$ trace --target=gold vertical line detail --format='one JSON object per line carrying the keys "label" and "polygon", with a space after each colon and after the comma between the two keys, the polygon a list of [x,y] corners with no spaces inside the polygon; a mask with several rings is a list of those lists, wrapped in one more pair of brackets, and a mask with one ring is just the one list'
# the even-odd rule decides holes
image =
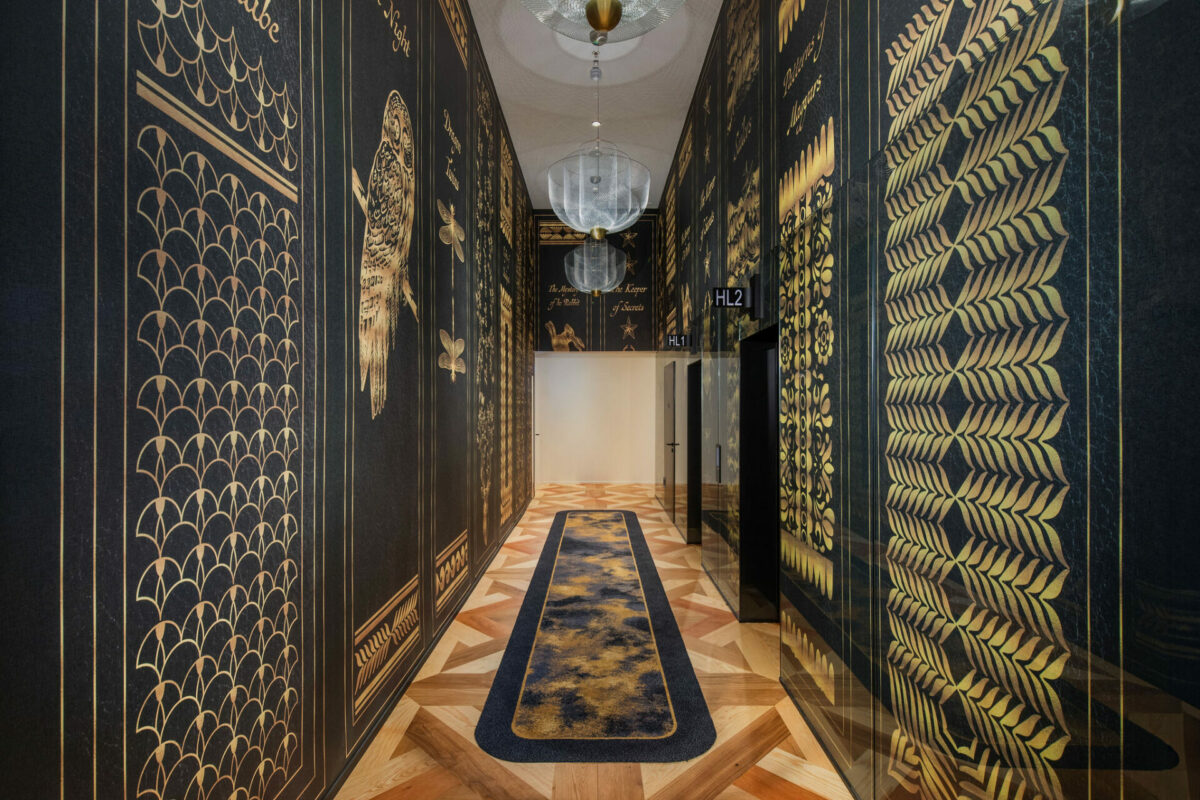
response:
{"label": "gold vertical line detail", "polygon": [[[353,453],[353,440],[344,434],[348,431],[353,398],[352,387],[353,380],[349,372],[349,307],[350,287],[346,279],[342,297],[346,322],[343,326],[343,363],[346,367],[343,379],[343,460],[342,504],[343,524],[346,532],[342,541],[343,575],[350,575],[350,580],[342,579],[344,632],[352,629],[353,565],[351,550],[354,534],[353,520],[349,499],[353,490],[351,472]],[[347,159],[347,152],[352,149],[347,134],[347,84],[351,78],[346,55],[346,41],[350,35],[350,11],[347,3],[343,0],[341,19],[343,29],[339,37],[341,49],[340,67],[343,71],[340,77],[341,100],[342,158],[339,167],[342,181],[343,231],[343,264],[352,264],[349,226],[350,219],[347,164],[353,162]],[[347,657],[342,659],[342,686],[348,690],[350,685],[350,656],[347,648]],[[349,707],[344,703],[342,711],[346,726],[349,726]],[[348,755],[350,747],[348,741],[344,746],[342,755]]]}
{"label": "gold vertical line detail", "polygon": [[92,560],[91,564],[92,600],[92,752],[93,756],[92,773],[93,798],[97,798],[98,746],[97,734],[98,724],[97,619],[97,523],[98,417],[98,319],[99,311],[98,202],[99,188],[98,165],[98,115],[99,94],[98,87],[99,55],[99,0],[94,0],[93,14],[93,161],[93,335],[92,458]]}
{"label": "gold vertical line detail", "polygon": [[[299,243],[300,261],[299,272],[301,353],[307,353],[306,275],[311,275],[306,268],[307,241],[306,210],[304,191],[305,163],[304,155],[307,144],[304,121],[306,112],[304,86],[304,19],[303,15],[304,3],[299,3],[299,23],[296,38],[298,79],[300,87],[299,96],[299,126],[300,130],[299,145],[299,158],[296,168],[296,176],[298,191],[298,209],[300,221],[300,238]],[[300,408],[300,450],[299,454],[300,468],[299,491],[300,499],[298,528],[299,534],[300,565],[296,580],[296,584],[301,599],[298,617],[301,644],[300,648],[301,658],[305,657],[304,588],[306,548],[304,526],[306,510],[305,490],[306,484],[304,473],[306,446],[307,379],[303,364],[303,354],[300,360],[301,401]],[[290,785],[293,778],[303,773],[303,757],[300,767],[290,774],[285,785]],[[313,376],[315,393],[315,371],[318,365],[314,342]],[[303,688],[308,685],[301,670],[301,702],[303,702]],[[303,734],[303,708],[299,708],[297,716]],[[315,728],[315,698],[309,698],[313,712],[312,721]],[[315,762],[315,735],[312,735],[313,756]],[[314,408],[314,429],[317,424],[317,415]],[[316,463],[314,450],[312,465],[315,470]],[[315,526],[315,513],[311,523]]]}
{"label": "gold vertical line detail", "polygon": [[[123,263],[127,266],[122,270],[123,288],[122,319],[123,323],[122,350],[123,369],[122,378],[122,523],[122,587],[127,587],[128,541],[128,386],[129,361],[128,356],[128,233],[129,219],[128,214],[124,214],[123,245]],[[122,681],[122,775],[128,774],[128,747],[127,706],[128,700],[127,657],[128,593],[122,590],[122,621],[121,625],[122,655],[121,665]],[[128,81],[123,87],[123,128],[122,151],[123,176],[122,189],[122,208],[128,210]],[[129,49],[128,44],[129,0],[125,0],[122,20],[123,52],[123,75],[129,75]],[[128,798],[128,782],[122,780],[122,798]]]}
{"label": "gold vertical line detail", "polygon": [[[321,297],[321,351],[326,363],[326,372],[321,374],[321,386],[322,408],[326,408],[328,401],[327,364],[328,358],[328,329],[327,320],[328,286],[325,273],[327,261],[327,168],[327,154],[325,143],[326,120],[325,69],[324,46],[325,42],[324,13],[322,8],[319,29],[320,51],[320,95],[321,123],[320,127],[321,149],[321,210],[320,219],[321,241],[320,283]],[[320,471],[321,477],[321,542],[317,549],[318,553],[324,554],[326,541],[327,495],[327,460],[326,455],[327,439],[321,441]],[[327,616],[325,557],[321,558],[321,632],[324,639],[327,632],[325,626]],[[324,679],[321,683],[321,720],[328,720],[327,701],[327,691],[328,681]],[[322,774],[324,779],[324,765],[327,761],[327,724],[322,724],[321,729]],[[320,647],[320,674],[327,675],[326,647]]]}
{"label": "gold vertical line detail", "polygon": [[1093,794],[1093,715],[1091,701],[1093,694],[1093,653],[1091,615],[1092,611],[1091,578],[1091,400],[1090,392],[1091,378],[1091,322],[1090,318],[1091,280],[1090,125],[1090,5],[1084,4],[1084,55],[1085,145],[1085,371],[1085,462],[1086,468],[1085,489],[1085,623],[1087,658],[1087,734],[1088,738],[1087,759],[1087,796],[1090,800]]}
{"label": "gold vertical line detail", "polygon": [[66,138],[65,120],[66,114],[66,0],[62,0],[61,11],[60,113],[60,374],[59,499],[59,679],[60,696],[59,717],[59,744],[60,800],[65,800],[65,677],[64,586],[65,533],[64,509],[65,505],[65,384],[66,318],[65,306],[66,284],[65,222],[66,190],[65,166]]}
{"label": "gold vertical line detail", "polygon": [[[350,456],[348,489],[350,521],[349,552],[349,615],[346,631],[353,630],[356,594],[355,579],[355,479],[356,415],[355,365],[359,363],[359,344],[355,307],[355,283],[350,277],[354,263],[354,219],[351,202],[345,202],[348,233],[345,239],[347,274],[347,339],[348,357],[346,362],[347,382],[347,408],[350,414],[349,427]],[[346,45],[353,33],[353,3],[346,3],[346,27],[342,37],[346,68],[344,126],[349,132],[345,140],[350,153],[349,164],[352,169],[354,164],[353,101],[353,41]],[[352,686],[354,671],[350,667],[346,677],[348,690]],[[351,701],[347,710],[350,720],[355,721]],[[357,738],[353,745],[347,743],[346,755],[357,743]],[[364,240],[367,221],[364,215]],[[344,164],[341,172],[349,173]]]}
{"label": "gold vertical line detail", "polygon": [[1124,499],[1123,494],[1124,472],[1123,384],[1123,195],[1122,45],[1123,16],[1117,16],[1117,63],[1116,67],[1117,119],[1117,338],[1118,460],[1118,582],[1119,690],[1119,739],[1120,763],[1119,796],[1125,798],[1125,730],[1126,724],[1125,695],[1126,673],[1125,669],[1124,544]]}

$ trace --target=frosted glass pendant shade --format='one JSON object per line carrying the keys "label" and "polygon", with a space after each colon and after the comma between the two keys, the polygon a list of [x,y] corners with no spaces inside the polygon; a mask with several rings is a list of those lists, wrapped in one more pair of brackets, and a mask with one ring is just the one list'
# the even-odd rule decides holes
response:
{"label": "frosted glass pendant shade", "polygon": [[[610,11],[599,14],[593,9],[593,20],[599,20],[616,18],[616,24],[611,29],[602,31],[607,42],[614,43],[638,37],[658,26],[683,4],[684,0],[621,0],[615,15]],[[592,36],[594,28],[589,21],[587,12],[588,0],[522,0],[523,5],[540,21],[552,29],[570,38],[583,42],[599,43]],[[605,7],[613,3],[601,3],[601,12],[606,11]]]}
{"label": "frosted glass pendant shade", "polygon": [[650,186],[650,173],[647,167],[631,158],[613,145],[603,142],[594,142],[551,165],[548,171],[548,192],[551,205],[557,217],[573,229],[601,236],[629,228],[641,215],[647,206]]}
{"label": "frosted glass pendant shade", "polygon": [[623,250],[612,246],[602,239],[589,238],[586,242],[570,251],[564,259],[564,270],[568,282],[581,292],[602,293],[611,291],[619,286],[626,274],[627,257]]}

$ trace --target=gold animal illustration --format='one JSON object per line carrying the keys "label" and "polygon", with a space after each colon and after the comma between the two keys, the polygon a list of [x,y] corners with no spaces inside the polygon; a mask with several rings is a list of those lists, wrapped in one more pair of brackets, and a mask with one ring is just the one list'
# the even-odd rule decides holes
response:
{"label": "gold animal illustration", "polygon": [[402,296],[416,319],[417,308],[409,278],[409,255],[415,207],[415,154],[412,121],[406,105],[398,92],[392,91],[386,100],[380,143],[374,157],[365,194],[357,172],[352,171],[353,191],[366,217],[360,273],[359,331],[360,389],[366,390],[369,380],[372,418],[381,412],[386,401],[388,356],[394,345]]}
{"label": "gold animal illustration", "polygon": [[554,321],[546,321],[545,326],[550,334],[551,339],[552,349],[557,352],[568,352],[573,343],[579,351],[586,350],[584,343],[577,337],[572,327],[569,323],[565,324],[561,333],[557,332]]}
{"label": "gold animal illustration", "polygon": [[451,246],[457,259],[465,262],[465,255],[463,245],[465,238],[465,231],[455,218],[455,210],[452,202],[448,207],[439,199],[436,206],[444,223],[439,230],[439,237],[442,242]]}
{"label": "gold animal illustration", "polygon": [[466,370],[465,361],[461,356],[465,348],[464,339],[460,338],[455,339],[443,329],[439,329],[439,335],[442,346],[445,352],[439,354],[438,366],[449,371],[452,383],[456,381],[456,374],[465,374]]}

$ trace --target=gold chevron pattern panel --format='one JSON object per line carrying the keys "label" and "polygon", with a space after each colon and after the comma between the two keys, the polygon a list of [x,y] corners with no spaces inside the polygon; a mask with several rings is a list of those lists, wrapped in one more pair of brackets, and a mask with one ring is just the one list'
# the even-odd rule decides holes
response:
{"label": "gold chevron pattern panel", "polygon": [[[923,798],[1063,796],[1054,766],[1070,738],[1056,686],[1070,652],[1055,603],[1069,570],[1055,519],[1070,488],[1053,442],[1069,403],[1054,362],[1068,319],[1054,282],[1068,237],[1054,199],[1068,155],[1056,126],[1061,93],[1069,76],[1054,42],[1062,0],[994,0],[972,3],[930,0],[883,53],[890,70],[885,104],[890,115],[885,206],[885,363],[887,569],[892,586],[887,598],[887,669],[896,720],[888,770],[905,788]],[[948,41],[947,31],[962,29],[959,42]]]}
{"label": "gold chevron pattern panel", "polygon": [[137,21],[138,33],[143,53],[162,76],[184,80],[193,99],[203,107],[216,108],[229,128],[249,135],[260,152],[273,157],[284,170],[291,171],[298,167],[299,158],[296,145],[298,114],[287,81],[270,82],[260,59],[245,56],[233,28],[224,34],[218,33],[208,18],[204,0],[160,1],[138,5],[154,9],[153,19]]}
{"label": "gold chevron pattern panel", "polygon": [[151,499],[131,512],[140,551],[132,632],[138,686],[149,680],[153,687],[144,697],[130,697],[143,764],[130,763],[139,798],[215,798],[235,795],[251,800],[274,797],[299,764],[300,526],[300,306],[299,225],[291,210],[245,185],[237,175],[220,172],[205,155],[180,148],[165,129],[149,125],[138,133],[139,174],[154,176],[138,190],[134,220],[152,245],[136,256],[137,306],[147,308],[138,321],[129,383],[136,392],[137,428],[154,432],[129,445],[137,460],[132,494]]}
{"label": "gold chevron pattern panel", "polygon": [[830,556],[834,543],[836,517],[833,499],[834,458],[833,443],[834,410],[826,371],[834,352],[834,321],[828,300],[832,291],[835,261],[832,250],[833,188],[831,181],[835,166],[834,123],[830,117],[779,182],[781,249],[779,351],[781,372],[790,377],[780,383],[780,466],[781,558],[784,569],[828,598],[833,598],[834,566]]}
{"label": "gold chevron pattern panel", "polygon": [[398,592],[355,633],[353,660],[354,677],[353,708],[356,719],[375,697],[399,664],[420,642],[418,578],[414,577]]}
{"label": "gold chevron pattern panel", "polygon": [[465,582],[468,575],[469,555],[469,540],[467,531],[463,531],[457,538],[438,555],[435,561],[435,602],[438,613],[454,597],[455,593]]}

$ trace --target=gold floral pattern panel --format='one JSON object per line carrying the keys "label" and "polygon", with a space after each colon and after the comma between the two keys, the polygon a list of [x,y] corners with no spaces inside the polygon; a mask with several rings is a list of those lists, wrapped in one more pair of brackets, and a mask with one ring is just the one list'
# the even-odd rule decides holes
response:
{"label": "gold floral pattern panel", "polygon": [[833,251],[833,202],[835,171],[835,136],[830,118],[779,182],[781,247],[779,359],[782,376],[780,391],[781,558],[783,571],[828,599],[834,598],[834,557],[836,515],[833,493],[834,465],[834,410],[828,371],[833,353],[834,326],[830,298],[834,280],[835,258]]}

